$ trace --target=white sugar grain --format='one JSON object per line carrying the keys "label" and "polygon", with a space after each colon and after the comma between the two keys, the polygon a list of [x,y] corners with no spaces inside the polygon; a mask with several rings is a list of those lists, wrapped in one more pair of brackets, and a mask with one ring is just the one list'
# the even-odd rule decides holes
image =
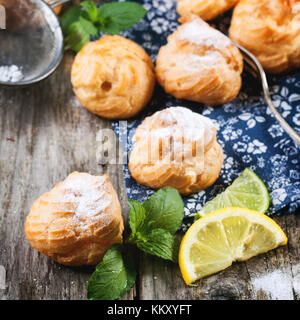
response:
{"label": "white sugar grain", "polygon": [[186,23],[180,27],[179,38],[181,40],[186,40],[192,43],[209,47],[213,47],[221,50],[226,48],[231,43],[229,39],[219,31],[209,26],[209,25],[202,21],[197,20],[193,20],[193,21]]}
{"label": "white sugar grain", "polygon": [[209,144],[211,140],[214,136],[214,126],[211,120],[205,117],[186,108],[182,107],[171,107],[153,115],[152,118],[153,122],[159,121],[163,121],[163,126],[157,128],[151,132],[154,136],[161,137],[176,136],[177,134],[182,135],[187,139],[192,140],[200,140],[204,139],[204,145]]}
{"label": "white sugar grain", "polygon": [[64,201],[66,202],[70,202],[75,204],[75,216],[79,218],[91,218],[96,216],[104,211],[111,203],[111,199],[110,195],[103,190],[103,185],[105,182],[105,176],[97,177],[89,175],[85,175],[84,178],[79,175],[77,176],[70,176],[64,183],[61,187],[65,190]]}
{"label": "white sugar grain", "polygon": [[268,294],[274,300],[293,300],[293,291],[291,282],[289,277],[285,273],[280,270],[275,270],[272,272],[268,273],[261,276],[256,277],[252,280],[252,284],[256,292],[262,291]]}
{"label": "white sugar grain", "polygon": [[11,83],[17,82],[23,79],[24,76],[22,72],[22,69],[16,65],[12,65],[8,66],[0,66],[0,81],[5,82],[13,82]]}

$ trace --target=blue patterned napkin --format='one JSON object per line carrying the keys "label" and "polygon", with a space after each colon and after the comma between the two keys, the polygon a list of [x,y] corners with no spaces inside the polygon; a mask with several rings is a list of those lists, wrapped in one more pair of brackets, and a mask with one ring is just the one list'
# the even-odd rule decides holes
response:
{"label": "blue patterned napkin", "polygon": [[[243,85],[239,95],[235,100],[222,106],[212,108],[201,104],[183,100],[178,100],[167,94],[157,85],[152,99],[148,106],[134,119],[127,121],[127,150],[129,154],[132,144],[132,136],[144,117],[152,114],[158,110],[173,106],[183,106],[212,119],[218,130],[218,140],[224,150],[225,158],[222,170],[218,179],[212,187],[200,192],[184,198],[186,215],[192,214],[199,210],[204,203],[214,197],[223,190],[247,167],[256,172],[266,185],[270,193],[271,199],[271,205],[268,214],[294,212],[300,207],[300,150],[289,137],[270,113],[262,96],[260,83],[244,71],[243,78]],[[147,17],[131,30],[123,33],[125,37],[129,38],[141,45],[148,53],[154,62],[159,48],[166,43],[167,36],[175,30],[178,26],[175,0],[146,0],[140,1],[148,11]],[[300,72],[286,76],[268,77],[274,103],[288,122],[300,133]],[[153,191],[136,183],[131,176],[126,163],[124,169],[128,198],[143,201],[151,195]],[[230,21],[230,12],[213,22],[215,27],[226,34]],[[126,134],[119,122],[113,120],[113,126],[119,138]]]}

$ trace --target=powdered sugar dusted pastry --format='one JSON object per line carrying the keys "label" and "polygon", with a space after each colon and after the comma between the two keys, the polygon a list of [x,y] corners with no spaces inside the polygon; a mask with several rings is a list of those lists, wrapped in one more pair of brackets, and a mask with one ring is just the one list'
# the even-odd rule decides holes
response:
{"label": "powdered sugar dusted pastry", "polygon": [[238,3],[234,10],[229,33],[231,38],[252,52],[258,59],[266,71],[272,73],[279,73],[300,67],[300,0],[243,0]]}
{"label": "powdered sugar dusted pastry", "polygon": [[156,66],[156,73],[158,81],[164,88],[166,92],[171,94],[175,97],[199,102],[211,105],[216,105],[226,103],[234,99],[237,95],[241,86],[241,74],[243,67],[243,61],[242,56],[239,51],[225,35],[210,26],[195,15],[186,15],[179,20],[183,23],[172,35],[168,36],[168,43],[159,50]]}
{"label": "powdered sugar dusted pastry", "polygon": [[130,155],[129,164],[130,171],[134,179],[141,184],[155,189],[167,186],[176,188],[180,193],[185,195],[202,190],[213,184],[218,177],[223,163],[223,151],[216,139],[216,130],[211,121],[211,120],[186,108],[180,107],[172,107],[158,112],[146,118],[137,129],[134,138],[134,146]]}
{"label": "powdered sugar dusted pastry", "polygon": [[144,50],[138,45],[132,41],[120,36],[105,35],[98,41],[87,43],[77,55],[73,64],[71,74],[71,79],[74,91],[78,99],[83,106],[93,113],[105,118],[118,118],[120,119],[133,117],[147,104],[152,95],[155,83],[154,67],[150,58]]}
{"label": "powdered sugar dusted pastry", "polygon": [[107,175],[99,176],[93,176],[86,173],[73,172],[64,181],[59,183],[50,191],[44,194],[35,201],[32,206],[29,214],[26,219],[25,228],[25,233],[28,240],[32,246],[43,254],[62,264],[73,266],[97,264],[103,257],[106,252],[113,244],[122,242],[123,222],[120,205],[117,195]]}
{"label": "powdered sugar dusted pastry", "polygon": [[232,8],[239,0],[177,0],[177,10],[180,15],[184,15],[189,13],[196,14],[204,20],[209,20],[213,19],[222,13]]}

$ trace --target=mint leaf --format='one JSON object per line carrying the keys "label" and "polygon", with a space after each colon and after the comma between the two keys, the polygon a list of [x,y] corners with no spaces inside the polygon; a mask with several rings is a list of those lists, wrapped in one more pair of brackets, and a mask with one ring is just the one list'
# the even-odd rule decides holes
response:
{"label": "mint leaf", "polygon": [[92,1],[84,1],[80,3],[80,5],[83,9],[82,14],[83,17],[91,21],[92,22],[96,22],[98,19],[98,12],[96,4]]}
{"label": "mint leaf", "polygon": [[74,6],[69,9],[62,15],[60,19],[62,31],[63,31],[63,34],[67,34],[70,25],[78,20],[81,13],[80,7],[78,6]]}
{"label": "mint leaf", "polygon": [[77,52],[80,51],[85,44],[90,41],[91,36],[96,36],[97,34],[97,29],[91,22],[80,16],[78,21],[75,22],[70,25],[68,29],[68,35],[65,39],[65,49],[71,49]]}
{"label": "mint leaf", "polygon": [[114,35],[119,35],[120,33],[120,28],[118,24],[111,20],[111,18],[107,17],[109,18],[104,18],[102,25],[99,28],[102,32]]}
{"label": "mint leaf", "polygon": [[111,2],[113,3],[104,4],[98,8],[98,14],[100,18],[103,17],[110,18],[106,20],[106,24],[101,27],[101,31],[108,32],[107,30],[113,30],[114,32],[118,32],[126,30],[132,27],[137,23],[144,17],[147,12],[143,7],[143,6],[137,3],[133,2]]}
{"label": "mint leaf", "polygon": [[90,41],[90,35],[84,28],[82,24],[78,21],[72,23],[69,28],[68,31],[68,35],[65,39],[65,50],[71,49],[77,52],[81,50],[81,49],[84,45],[85,44]]}
{"label": "mint leaf", "polygon": [[88,20],[81,16],[79,17],[79,21],[82,27],[85,31],[87,33],[91,36],[97,36],[98,32],[97,28]]}
{"label": "mint leaf", "polygon": [[93,1],[86,1],[81,2],[80,6],[75,5],[66,11],[61,18],[61,25],[63,33],[65,37],[65,50],[71,49],[77,52],[82,48],[84,44],[90,41],[91,36],[98,37],[98,32],[100,31],[111,34],[120,34],[120,31],[123,31],[135,25],[147,12],[141,5],[134,2],[115,2],[103,5],[99,9]]}
{"label": "mint leaf", "polygon": [[128,200],[128,203],[130,207],[129,218],[129,222],[133,237],[136,233],[138,231],[141,229],[144,222],[146,216],[146,212],[144,207],[143,207],[141,203],[135,200]]}
{"label": "mint leaf", "polygon": [[138,248],[149,254],[154,255],[167,260],[170,260],[176,263],[178,260],[179,244],[179,240],[174,236],[165,230],[163,229],[154,229],[148,234],[142,234],[142,238],[136,242]]}
{"label": "mint leaf", "polygon": [[106,253],[101,263],[98,264],[95,271],[90,278],[87,289],[87,298],[90,300],[114,300],[123,296],[134,284],[136,276],[136,272],[134,268],[132,255],[126,253],[126,255],[122,256],[122,246],[118,244],[114,244]]}
{"label": "mint leaf", "polygon": [[129,200],[130,209],[129,216],[130,220],[129,222],[132,232],[128,242],[135,243],[138,247],[138,248],[150,254],[172,261],[177,262],[179,246],[179,240],[173,235],[181,225],[184,214],[184,207],[182,199],[177,190],[169,187],[160,189],[142,204],[134,200]]}
{"label": "mint leaf", "polygon": [[146,218],[144,222],[144,226],[143,231],[155,229],[163,229],[173,234],[178,230],[182,223],[184,215],[184,204],[182,199],[179,193],[176,189],[170,187],[166,187],[161,189],[156,192],[148,199],[143,203],[143,207],[145,208],[146,212]]}

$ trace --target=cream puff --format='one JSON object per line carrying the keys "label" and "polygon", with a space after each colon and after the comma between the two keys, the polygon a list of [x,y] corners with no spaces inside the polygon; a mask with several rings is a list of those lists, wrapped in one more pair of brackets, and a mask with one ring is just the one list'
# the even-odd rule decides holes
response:
{"label": "cream puff", "polygon": [[261,63],[264,69],[268,72],[276,74],[291,70],[300,67],[300,2],[295,0],[242,0],[237,5],[234,10],[229,32],[230,38],[245,47],[255,55]]}
{"label": "cream puff", "polygon": [[216,139],[216,130],[211,120],[184,107],[171,107],[158,112],[149,117],[147,117],[137,129],[133,138],[134,144],[129,160],[129,167],[132,177],[140,184],[156,189],[167,186],[175,188],[183,195],[187,195],[205,189],[213,184],[218,177],[223,163],[223,151]]}
{"label": "cream puff", "polygon": [[54,260],[64,265],[74,266],[85,265],[95,265],[102,259],[108,249],[115,243],[122,243],[123,221],[120,204],[116,193],[107,175],[99,176],[95,176],[85,173],[73,172],[64,181],[59,183],[50,191],[44,194],[34,201],[25,223],[25,234],[32,247]]}
{"label": "cream puff", "polygon": [[157,59],[156,66],[156,74],[158,82],[162,85],[166,92],[180,99],[185,99],[211,105],[217,105],[229,102],[235,98],[239,92],[241,85],[241,75],[243,68],[243,58],[239,51],[226,36],[206,23],[195,15],[188,15],[183,17],[179,20],[182,24],[175,32],[168,37],[168,41],[166,45],[160,48]]}
{"label": "cream puff", "polygon": [[87,43],[76,56],[71,71],[71,80],[75,94],[82,105],[91,112],[102,117],[110,119],[124,119],[133,117],[142,109],[146,106],[152,95],[155,84],[154,66],[150,58],[144,50],[137,44],[132,41],[120,36],[114,35],[106,35],[97,41]]}
{"label": "cream puff", "polygon": [[178,13],[182,16],[186,14],[195,14],[204,20],[209,20],[213,19],[222,13],[232,8],[239,0],[177,0],[177,9]]}

